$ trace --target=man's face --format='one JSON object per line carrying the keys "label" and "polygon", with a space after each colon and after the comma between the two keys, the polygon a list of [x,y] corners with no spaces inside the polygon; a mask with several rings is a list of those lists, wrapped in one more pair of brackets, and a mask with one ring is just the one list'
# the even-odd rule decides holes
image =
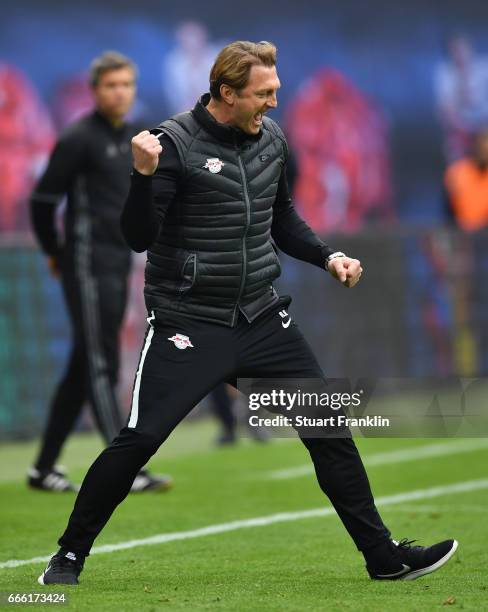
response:
{"label": "man's face", "polygon": [[233,115],[232,124],[249,134],[258,134],[261,128],[263,115],[269,110],[277,107],[277,99],[276,94],[280,86],[280,82],[277,75],[276,67],[267,67],[259,65],[251,68],[247,85],[242,89],[235,92],[234,103],[232,107]]}
{"label": "man's face", "polygon": [[94,86],[93,91],[97,108],[105,115],[110,118],[119,119],[124,117],[131,108],[134,101],[136,91],[134,71],[128,67],[117,69],[109,70],[101,75],[96,85]]}

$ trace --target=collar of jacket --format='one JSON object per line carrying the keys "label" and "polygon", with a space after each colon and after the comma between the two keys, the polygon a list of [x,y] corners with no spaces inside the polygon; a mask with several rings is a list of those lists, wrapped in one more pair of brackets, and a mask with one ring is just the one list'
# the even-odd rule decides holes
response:
{"label": "collar of jacket", "polygon": [[109,128],[112,132],[117,133],[121,133],[125,131],[128,125],[125,120],[117,127],[113,125],[107,117],[96,108],[92,112],[92,116],[100,123],[104,125]]}
{"label": "collar of jacket", "polygon": [[236,127],[218,122],[206,108],[210,100],[210,94],[206,93],[198,100],[192,112],[195,119],[201,124],[204,129],[220,141],[240,145],[250,142],[258,141],[262,135],[262,128],[257,135],[248,134]]}

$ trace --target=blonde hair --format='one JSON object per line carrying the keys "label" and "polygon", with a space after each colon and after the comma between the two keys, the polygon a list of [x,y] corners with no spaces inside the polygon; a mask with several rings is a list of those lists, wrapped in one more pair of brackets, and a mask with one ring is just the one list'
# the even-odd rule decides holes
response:
{"label": "blonde hair", "polygon": [[218,55],[212,68],[210,74],[210,92],[213,98],[217,99],[221,99],[220,88],[223,83],[237,90],[243,89],[246,85],[248,81],[251,68],[255,65],[262,65],[268,67],[272,67],[276,65],[276,55],[277,49],[272,43],[265,41],[256,43],[248,41],[235,41],[222,49]]}

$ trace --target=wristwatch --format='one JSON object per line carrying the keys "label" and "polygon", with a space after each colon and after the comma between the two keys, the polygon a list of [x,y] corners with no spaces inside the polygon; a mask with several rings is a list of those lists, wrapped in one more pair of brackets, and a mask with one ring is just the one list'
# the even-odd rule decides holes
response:
{"label": "wristwatch", "polygon": [[346,255],[342,252],[338,251],[331,254],[326,258],[325,263],[325,268],[328,272],[328,269],[330,261],[336,258],[342,257],[346,257]]}

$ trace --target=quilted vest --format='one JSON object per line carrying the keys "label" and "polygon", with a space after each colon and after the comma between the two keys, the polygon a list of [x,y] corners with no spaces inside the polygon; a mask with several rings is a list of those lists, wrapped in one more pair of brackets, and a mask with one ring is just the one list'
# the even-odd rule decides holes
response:
{"label": "quilted vest", "polygon": [[145,297],[148,310],[170,311],[232,327],[236,326],[239,310],[250,322],[279,299],[271,283],[281,274],[280,263],[270,239],[273,207],[280,177],[286,158],[286,142],[280,129],[270,118],[264,117],[261,131],[257,136],[248,135],[234,127],[218,123],[204,107],[210,97],[206,93],[191,111],[174,116],[158,126],[175,143],[184,171],[181,186],[165,217],[159,236],[149,250],[145,273]]}

